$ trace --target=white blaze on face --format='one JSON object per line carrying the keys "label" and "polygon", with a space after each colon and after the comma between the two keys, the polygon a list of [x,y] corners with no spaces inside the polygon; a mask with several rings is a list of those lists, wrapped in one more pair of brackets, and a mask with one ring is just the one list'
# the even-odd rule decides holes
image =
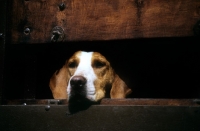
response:
{"label": "white blaze on face", "polygon": [[[71,78],[74,76],[81,76],[85,77],[86,81],[86,84],[84,88],[86,89],[86,93],[87,93],[86,95],[89,100],[94,101],[95,101],[95,96],[96,98],[95,92],[96,94],[94,83],[95,79],[96,81],[96,76],[93,70],[92,65],[92,60],[91,62],[92,58],[93,52],[81,52],[79,56],[78,57],[80,61],[78,66],[74,74]],[[69,83],[67,89],[68,96],[69,98],[70,94],[71,87]],[[69,82],[70,84],[70,81]]]}

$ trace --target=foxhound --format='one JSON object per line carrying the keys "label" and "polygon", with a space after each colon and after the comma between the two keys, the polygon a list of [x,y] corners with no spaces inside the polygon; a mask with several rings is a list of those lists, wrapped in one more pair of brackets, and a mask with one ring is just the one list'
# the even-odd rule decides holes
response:
{"label": "foxhound", "polygon": [[91,52],[77,51],[79,52],[75,52],[73,56],[69,59],[66,62],[62,68],[54,73],[50,80],[49,86],[55,99],[68,99],[69,102],[77,101],[81,101],[84,99],[86,99],[93,102],[97,102],[101,100],[101,99],[105,97],[116,98],[124,98],[129,94],[132,92],[130,88],[128,88],[124,81],[115,73],[109,62],[104,56],[97,52]]}

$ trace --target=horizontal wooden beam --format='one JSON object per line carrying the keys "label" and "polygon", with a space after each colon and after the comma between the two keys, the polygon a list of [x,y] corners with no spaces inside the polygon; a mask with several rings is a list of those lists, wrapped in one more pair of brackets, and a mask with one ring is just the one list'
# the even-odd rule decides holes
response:
{"label": "horizontal wooden beam", "polygon": [[168,37],[175,37],[194,36],[193,29],[194,26],[200,18],[200,0],[170,0],[172,1],[164,0],[68,0],[61,3],[61,1],[49,0],[14,0],[9,6],[10,13],[9,20],[10,21],[8,30],[11,35],[11,43],[51,43],[52,31],[54,27],[58,26],[63,28],[65,37],[62,42],[71,41],[105,40],[131,39],[136,38]]}
{"label": "horizontal wooden beam", "polygon": [[[122,106],[126,105],[128,106],[141,105],[148,106],[146,105],[155,106],[200,106],[200,100],[198,99],[110,99],[104,98],[106,99],[102,99],[100,103],[98,105],[104,106],[111,105],[115,106],[117,105]],[[59,99],[40,99],[42,100],[36,99],[24,99],[22,100],[7,100],[5,103],[5,105],[68,105],[68,104],[67,100],[63,99],[57,100]]]}
{"label": "horizontal wooden beam", "polygon": [[124,106],[107,106],[92,106],[88,109],[77,113],[72,115],[67,115],[66,113],[67,109],[66,105],[53,106],[49,106],[47,111],[46,106],[42,105],[25,105],[27,106],[21,105],[7,105],[5,106],[0,106],[1,117],[0,118],[0,126],[1,130],[12,131],[36,131],[34,130],[41,131],[47,130],[50,131],[85,131],[135,131],[175,131],[179,130],[184,131],[199,131],[200,129],[199,123],[200,119],[200,107],[188,106]]}

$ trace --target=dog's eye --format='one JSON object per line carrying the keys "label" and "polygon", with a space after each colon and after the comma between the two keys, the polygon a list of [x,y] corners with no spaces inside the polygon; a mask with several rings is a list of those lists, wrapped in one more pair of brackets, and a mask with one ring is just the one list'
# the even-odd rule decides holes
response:
{"label": "dog's eye", "polygon": [[104,62],[100,61],[94,61],[93,66],[95,68],[100,68],[106,65]]}
{"label": "dog's eye", "polygon": [[75,62],[71,62],[68,64],[69,68],[76,68],[77,67],[77,63]]}

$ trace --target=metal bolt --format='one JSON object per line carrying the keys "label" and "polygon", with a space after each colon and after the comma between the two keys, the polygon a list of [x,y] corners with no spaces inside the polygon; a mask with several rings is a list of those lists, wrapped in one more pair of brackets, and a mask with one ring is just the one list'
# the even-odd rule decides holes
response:
{"label": "metal bolt", "polygon": [[53,31],[52,35],[53,35],[51,39],[52,42],[57,42],[61,34],[59,31]]}
{"label": "metal bolt", "polygon": [[29,35],[30,33],[30,27],[29,29],[28,27],[24,29],[24,33],[25,35]]}
{"label": "metal bolt", "polygon": [[3,33],[0,33],[0,38],[3,39],[4,37]]}
{"label": "metal bolt", "polygon": [[62,42],[64,38],[65,34],[64,33],[64,29],[61,27],[58,26],[54,27],[52,31],[51,42]]}
{"label": "metal bolt", "polygon": [[48,111],[50,110],[50,106],[48,104],[46,107],[45,105],[45,110]]}
{"label": "metal bolt", "polygon": [[144,3],[144,1],[142,0],[136,0],[135,2],[138,8],[139,6],[139,8],[143,7]]}
{"label": "metal bolt", "polygon": [[59,6],[60,11],[63,11],[65,8],[65,4],[63,3],[62,2]]}

